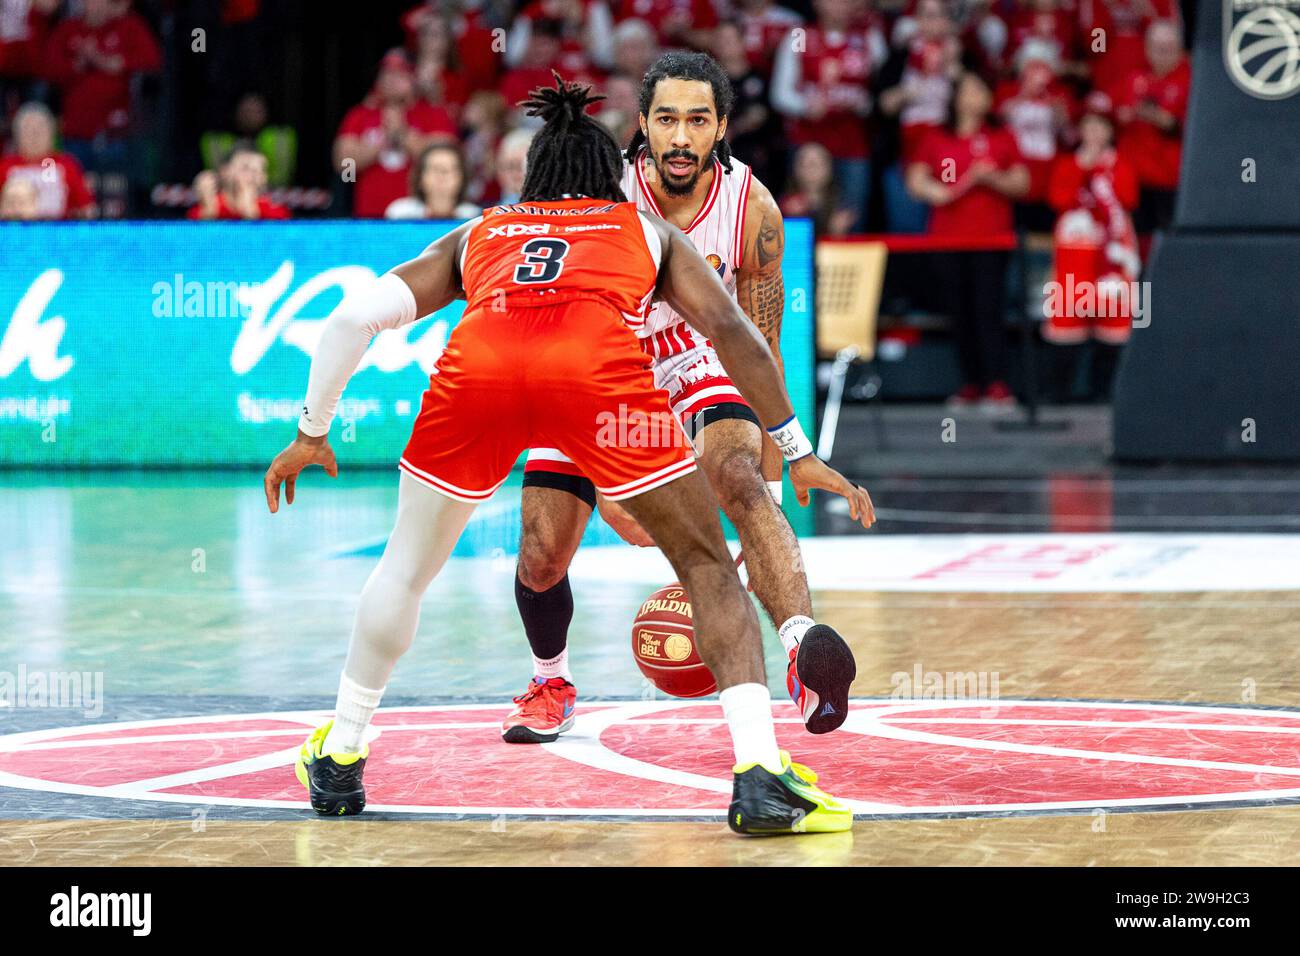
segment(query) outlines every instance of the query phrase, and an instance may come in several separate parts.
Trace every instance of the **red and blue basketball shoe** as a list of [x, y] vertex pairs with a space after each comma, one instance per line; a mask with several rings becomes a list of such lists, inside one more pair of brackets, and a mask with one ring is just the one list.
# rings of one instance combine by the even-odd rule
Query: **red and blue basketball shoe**
[[565, 679], [534, 677], [525, 693], [513, 699], [516, 706], [502, 724], [502, 740], [511, 743], [535, 743], [552, 742], [562, 733], [572, 728], [576, 706], [576, 687]]
[[814, 624], [804, 635], [798, 646], [791, 654], [787, 674], [787, 687], [803, 718], [808, 733], [825, 734], [840, 727], [848, 715], [848, 696], [851, 685], [856, 676], [856, 664], [849, 646], [835, 630], [827, 625]]

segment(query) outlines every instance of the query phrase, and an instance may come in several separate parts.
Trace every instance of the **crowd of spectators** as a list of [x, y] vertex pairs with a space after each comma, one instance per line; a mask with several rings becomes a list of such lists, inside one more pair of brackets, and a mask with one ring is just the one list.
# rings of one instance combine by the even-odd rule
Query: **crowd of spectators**
[[[788, 214], [811, 216], [822, 233], [988, 229], [988, 222], [948, 205], [938, 188], [918, 188], [926, 165], [939, 186], [957, 186], [935, 167], [935, 140], [952, 139], [953, 94], [964, 74], [976, 74], [991, 97], [986, 123], [991, 140], [1028, 172], [1028, 187], [999, 195], [1012, 203], [1016, 225], [1051, 231], [1053, 218], [1049, 187], [1055, 164], [1072, 161], [1085, 111], [1104, 115], [1113, 126], [1117, 153], [1139, 185], [1134, 212], [1140, 233], [1169, 224], [1177, 181], [1181, 132], [1190, 82], [1178, 11], [1171, 0], [789, 0], [622, 0], [429, 0], [409, 8], [392, 31], [403, 40], [376, 63], [371, 91], [339, 118], [332, 159], [342, 189], [329, 214], [363, 217], [410, 216], [417, 202], [435, 211], [488, 205], [507, 195], [498, 168], [513, 161], [530, 127], [514, 106], [531, 87], [549, 80], [551, 70], [595, 84], [606, 96], [600, 118], [623, 140], [636, 129], [640, 76], [660, 52], [671, 47], [701, 48], [715, 55], [732, 79], [738, 95], [729, 130], [733, 151], [771, 185]], [[128, 0], [0, 0], [0, 80], [8, 129], [6, 169], [21, 178], [44, 158], [19, 142], [17, 116], [24, 94], [57, 110], [59, 188], [39, 188], [39, 216], [120, 215], [121, 204], [87, 202], [81, 192], [81, 169], [102, 189], [128, 172], [137, 80], [160, 70], [163, 57], [156, 34]], [[286, 188], [322, 157], [298, 157], [298, 130], [271, 120], [264, 90], [243, 94], [226, 129], [211, 129], [197, 146], [206, 170], [220, 179], [235, 149], [249, 146], [266, 159], [266, 189]], [[429, 199], [435, 172], [453, 178], [462, 180], [455, 202]], [[224, 0], [229, 20], [256, 18], [257, 0]], [[193, 186], [204, 216], [213, 215], [212, 174]], [[993, 187], [974, 181], [956, 191], [976, 197]]]
[[[294, 186], [317, 171], [329, 180], [315, 206], [331, 217], [460, 219], [518, 195], [534, 123], [516, 107], [532, 87], [550, 82], [552, 71], [593, 84], [605, 96], [598, 117], [622, 143], [637, 129], [641, 77], [662, 51], [684, 47], [710, 52], [731, 78], [737, 95], [727, 131], [734, 151], [773, 190], [787, 216], [808, 216], [822, 237], [865, 232], [924, 233], [956, 243], [942, 266], [965, 384], [954, 401], [1010, 404], [1003, 318], [1007, 252], [963, 246], [961, 240], [1006, 236], [1017, 230], [1054, 234], [1060, 262], [1107, 281], [1135, 279], [1141, 237], [1171, 223], [1191, 77], [1179, 9], [1172, 0], [786, 0], [557, 0], [425, 0], [390, 24], [393, 46], [374, 63], [369, 91], [337, 116], [331, 156], [298, 154], [304, 128], [273, 117], [265, 90], [245, 90], [229, 116], [189, 147], [204, 167], [191, 184], [170, 187], [191, 219], [280, 219], [311, 209]], [[0, 0], [0, 218], [47, 218], [164, 214], [164, 209], [128, 209], [133, 145], [141, 141], [138, 89], [165, 66], [158, 35], [128, 0]], [[257, 24], [261, 0], [221, 0], [223, 22], [236, 28]], [[1066, 316], [1044, 326], [1048, 341], [1070, 344], [1097, 333]]]

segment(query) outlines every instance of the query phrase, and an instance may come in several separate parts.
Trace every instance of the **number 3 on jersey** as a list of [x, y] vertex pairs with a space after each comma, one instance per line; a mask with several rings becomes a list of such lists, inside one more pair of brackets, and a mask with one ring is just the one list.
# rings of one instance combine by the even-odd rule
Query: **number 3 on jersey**
[[515, 267], [514, 282], [521, 284], [541, 284], [554, 282], [560, 276], [570, 245], [566, 240], [555, 238], [536, 238], [525, 242], [520, 250], [525, 261]]

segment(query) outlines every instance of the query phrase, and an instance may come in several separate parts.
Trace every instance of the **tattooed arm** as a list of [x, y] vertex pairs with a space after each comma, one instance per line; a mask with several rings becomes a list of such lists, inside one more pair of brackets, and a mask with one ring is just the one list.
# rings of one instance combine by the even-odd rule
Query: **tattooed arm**
[[[756, 179], [752, 179], [746, 205], [741, 267], [738, 272], [736, 290], [739, 304], [767, 342], [780, 371], [784, 373], [780, 342], [785, 293], [781, 267], [785, 242], [783, 219], [778, 206], [768, 189]], [[783, 461], [780, 449], [764, 434], [761, 470], [766, 481], [780, 481]]]

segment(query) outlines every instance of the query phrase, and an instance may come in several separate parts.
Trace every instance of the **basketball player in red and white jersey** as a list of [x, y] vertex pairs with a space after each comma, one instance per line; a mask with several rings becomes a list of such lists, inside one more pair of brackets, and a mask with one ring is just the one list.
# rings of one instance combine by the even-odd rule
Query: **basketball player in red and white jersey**
[[319, 815], [351, 815], [363, 810], [369, 727], [394, 666], [415, 637], [422, 595], [445, 562], [478, 503], [494, 494], [525, 447], [552, 443], [581, 468], [603, 494], [619, 500], [656, 541], [693, 598], [697, 649], [716, 677], [736, 756], [728, 826], [743, 833], [829, 832], [851, 828], [852, 810], [815, 786], [817, 777], [777, 748], [757, 617], [732, 567], [713, 499], [683, 438], [652, 445], [604, 442], [601, 421], [616, 408], [680, 430], [635, 338], [655, 296], [661, 297], [708, 336], [791, 467], [791, 480], [803, 500], [814, 487], [843, 494], [854, 517], [869, 525], [873, 517], [869, 496], [816, 458], [795, 417], [770, 350], [692, 244], [678, 229], [624, 201], [619, 150], [606, 130], [587, 114], [588, 90], [559, 82], [555, 88], [536, 90], [525, 106], [545, 122], [530, 148], [520, 203], [496, 208], [456, 229], [363, 291], [350, 293], [328, 318], [315, 352], [298, 438], [274, 460], [263, 481], [269, 508], [276, 513], [283, 482], [291, 505], [297, 476], [312, 463], [338, 473], [326, 436], [341, 393], [375, 333], [416, 321], [464, 295], [466, 309], [438, 361], [401, 462], [397, 524], [362, 593], [333, 719], [310, 734], [300, 751], [295, 770]]
[[[673, 413], [680, 417], [721, 507], [738, 531], [752, 590], [767, 611], [789, 657], [787, 685], [811, 733], [826, 733], [843, 723], [856, 666], [848, 645], [831, 627], [816, 623], [797, 540], [780, 507], [782, 460], [722, 364], [711, 342], [667, 302], [655, 304], [637, 335], [652, 364], [656, 386], [666, 390]], [[784, 247], [783, 221], [775, 200], [745, 165], [731, 157], [724, 135], [733, 93], [724, 70], [706, 53], [669, 53], [660, 58], [645, 75], [640, 98], [640, 133], [625, 152], [624, 192], [640, 207], [682, 228], [768, 343], [778, 361], [784, 294], [781, 264]], [[577, 465], [553, 448], [531, 450], [524, 478], [521, 541], [515, 594], [533, 657], [533, 678], [503, 725], [503, 740], [514, 743], [550, 742], [573, 725], [577, 693], [567, 664], [567, 633], [574, 609], [567, 573], [596, 500], [596, 491]], [[601, 499], [601, 514], [627, 541], [645, 546], [654, 543], [619, 508]]]

